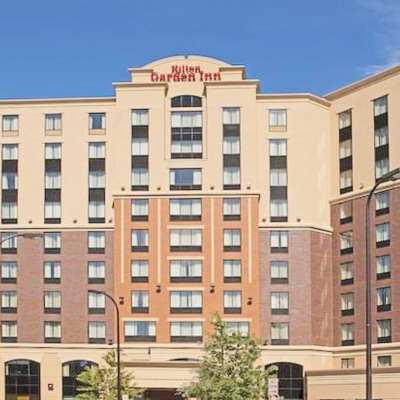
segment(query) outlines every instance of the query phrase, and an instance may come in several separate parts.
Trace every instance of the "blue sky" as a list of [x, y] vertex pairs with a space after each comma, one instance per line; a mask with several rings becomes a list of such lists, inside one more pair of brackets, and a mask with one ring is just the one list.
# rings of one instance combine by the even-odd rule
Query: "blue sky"
[[128, 80], [127, 68], [141, 66], [153, 60], [175, 54], [199, 54], [219, 58], [233, 64], [246, 64], [249, 77], [261, 79], [263, 92], [312, 92], [321, 95], [400, 61], [400, 0], [132, 0], [0, 0], [0, 98], [68, 97], [79, 96], [107, 96], [113, 94], [112, 81]]

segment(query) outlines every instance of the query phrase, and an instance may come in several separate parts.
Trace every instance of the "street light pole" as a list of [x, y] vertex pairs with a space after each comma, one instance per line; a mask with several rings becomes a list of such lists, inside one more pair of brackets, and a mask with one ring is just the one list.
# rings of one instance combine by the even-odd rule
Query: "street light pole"
[[96, 290], [89, 290], [89, 293], [102, 294], [104, 295], [111, 300], [115, 307], [116, 311], [117, 323], [116, 321], [117, 335], [117, 400], [122, 400], [122, 396], [121, 373], [121, 368], [120, 335], [120, 319], [119, 308], [117, 303], [113, 297], [109, 295], [105, 292]]
[[365, 216], [366, 220], [365, 230], [366, 244], [366, 348], [366, 400], [373, 400], [372, 395], [372, 386], [373, 388], [372, 379], [372, 305], [371, 280], [372, 276], [371, 265], [371, 236], [370, 227], [371, 221], [370, 208], [372, 197], [379, 186], [383, 183], [390, 181], [394, 181], [400, 178], [400, 168], [391, 171], [381, 177], [376, 183], [369, 193], [366, 205], [366, 212]]

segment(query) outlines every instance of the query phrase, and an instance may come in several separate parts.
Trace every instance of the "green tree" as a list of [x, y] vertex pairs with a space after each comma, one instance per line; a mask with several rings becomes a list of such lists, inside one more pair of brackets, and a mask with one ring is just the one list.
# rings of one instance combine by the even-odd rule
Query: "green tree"
[[199, 367], [196, 371], [196, 377], [190, 384], [182, 389], [180, 393], [184, 398], [195, 397], [202, 400], [258, 400], [267, 398], [268, 378], [275, 375], [276, 368], [265, 369], [264, 365], [255, 365], [261, 354], [260, 342], [250, 336], [239, 333], [229, 333], [225, 324], [216, 313], [213, 320], [214, 331], [205, 345], [203, 358]]
[[[107, 353], [103, 358], [106, 365], [98, 367], [87, 367], [78, 375], [77, 380], [81, 383], [77, 390], [80, 392], [77, 397], [78, 399], [87, 400], [117, 400], [117, 352], [113, 350]], [[134, 377], [133, 373], [126, 371], [122, 363], [121, 368], [121, 380], [122, 394], [126, 394], [131, 398], [139, 397], [143, 394], [143, 390], [135, 388], [133, 382]]]

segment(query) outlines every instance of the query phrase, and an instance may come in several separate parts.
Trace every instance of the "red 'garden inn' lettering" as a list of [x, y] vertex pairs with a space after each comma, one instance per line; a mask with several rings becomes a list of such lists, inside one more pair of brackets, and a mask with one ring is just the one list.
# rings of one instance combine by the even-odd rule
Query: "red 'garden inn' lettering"
[[193, 82], [198, 80], [201, 81], [217, 81], [221, 80], [221, 74], [218, 72], [204, 72], [199, 66], [177, 65], [173, 65], [171, 68], [171, 73], [161, 73], [151, 72], [151, 82]]

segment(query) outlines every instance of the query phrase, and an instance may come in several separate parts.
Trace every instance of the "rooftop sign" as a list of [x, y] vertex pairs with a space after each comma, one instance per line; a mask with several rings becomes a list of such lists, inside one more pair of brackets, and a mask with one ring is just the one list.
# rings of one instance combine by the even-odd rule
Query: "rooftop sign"
[[151, 72], [151, 82], [179, 82], [212, 81], [221, 81], [221, 72], [204, 72], [200, 66], [178, 65], [171, 65], [171, 73], [163, 73]]

